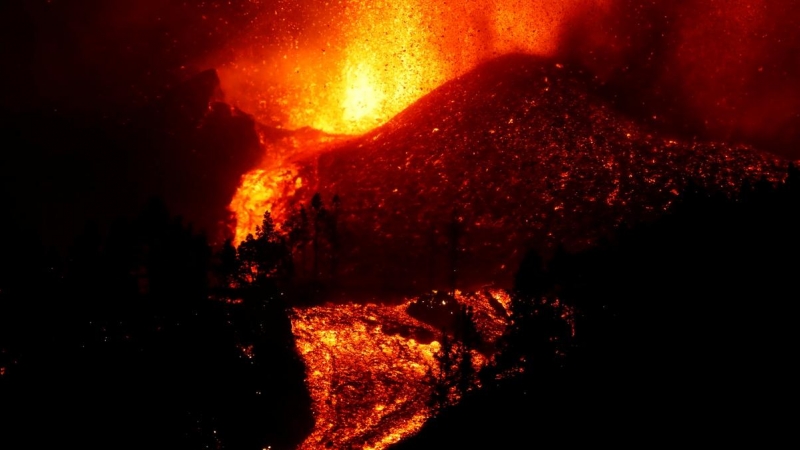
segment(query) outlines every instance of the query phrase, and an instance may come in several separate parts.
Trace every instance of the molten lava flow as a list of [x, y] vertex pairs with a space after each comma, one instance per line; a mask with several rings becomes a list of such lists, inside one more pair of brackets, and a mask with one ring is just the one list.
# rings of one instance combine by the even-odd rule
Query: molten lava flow
[[[609, 84], [620, 106], [645, 120], [702, 138], [725, 141], [741, 140], [790, 153], [800, 139], [797, 76], [800, 71], [796, 51], [800, 33], [795, 25], [800, 9], [789, 0], [738, 0], [723, 4], [693, 0], [681, 2], [642, 2], [630, 0], [469, 0], [454, 3], [417, 0], [390, 2], [361, 0], [326, 4], [298, 1], [281, 1], [264, 6], [217, 65], [226, 98], [264, 123], [290, 130], [308, 126], [331, 133], [360, 134], [383, 124], [430, 91], [491, 58], [512, 52], [542, 55], [558, 55], [566, 60], [579, 60], [596, 77]], [[615, 193], [608, 202], [615, 205], [620, 196]]]
[[[438, 368], [435, 355], [441, 346], [436, 339], [441, 335], [439, 330], [410, 316], [405, 312], [411, 300], [399, 305], [343, 304], [294, 309], [292, 324], [298, 348], [307, 368], [307, 382], [313, 401], [316, 426], [300, 449], [334, 448], [352, 448], [379, 449], [384, 448], [417, 431], [432, 414], [428, 403], [433, 387], [430, 378], [437, 375]], [[468, 295], [456, 294], [459, 303], [473, 308], [476, 327], [484, 342], [494, 344], [506, 326], [505, 316], [490, 302], [502, 302], [507, 295], [503, 291], [494, 290]], [[488, 362], [486, 357], [473, 350], [473, 360], [477, 370]]]
[[[466, 72], [487, 59], [510, 52], [550, 55], [556, 50], [562, 27], [575, 12], [607, 8], [608, 0], [542, 0], [538, 2], [473, 0], [452, 4], [419, 0], [404, 2], [350, 1], [333, 5], [321, 5], [282, 1], [252, 21], [252, 27], [235, 49], [234, 58], [221, 65], [218, 70], [226, 96], [242, 110], [253, 113], [260, 122], [290, 129], [308, 126], [330, 133], [360, 134], [381, 125], [421, 97], [447, 81]], [[284, 163], [271, 157], [266, 162], [270, 176], [265, 176], [263, 167], [246, 175], [230, 206], [237, 219], [235, 239], [238, 243], [249, 233], [253, 233], [263, 211], [275, 205], [283, 191], [275, 185], [284, 183], [286, 175], [273, 173]], [[262, 188], [252, 186], [255, 180], [266, 180], [269, 186]], [[270, 211], [280, 226], [280, 211]]]
[[235, 214], [237, 225], [233, 242], [237, 245], [244, 241], [248, 234], [254, 234], [256, 227], [262, 223], [264, 211], [270, 211], [277, 225], [282, 223], [287, 212], [284, 208], [285, 204], [276, 201], [283, 197], [292, 195], [298, 188], [302, 187], [302, 178], [298, 176], [295, 169], [290, 166], [281, 166], [269, 170], [261, 169], [252, 171], [243, 176], [241, 184], [231, 202], [230, 207]]
[[432, 337], [434, 331], [404, 315], [402, 307], [389, 307], [350, 304], [318, 307], [296, 311], [293, 327], [300, 351], [308, 369], [307, 381], [314, 403], [316, 427], [301, 448], [320, 448], [332, 442], [334, 448], [345, 448], [350, 444], [360, 443], [362, 447], [384, 446], [418, 429], [429, 415], [424, 394], [430, 390], [423, 383], [424, 376], [434, 368], [434, 355], [438, 348], [438, 342], [420, 343], [413, 339], [385, 333], [382, 328], [392, 326], [414, 328], [427, 331]]
[[[490, 84], [491, 70], [465, 81], [460, 90], [436, 97], [437, 108], [419, 108], [377, 132], [325, 153], [328, 159], [296, 158], [294, 153], [316, 151], [298, 143], [279, 155], [266, 157], [264, 166], [245, 175], [230, 207], [237, 217], [236, 243], [253, 231], [267, 209], [278, 226], [285, 220], [290, 197], [320, 189], [327, 195], [339, 194], [358, 210], [346, 225], [362, 225], [360, 238], [372, 232], [372, 240], [352, 253], [363, 258], [365, 247], [380, 249], [372, 265], [386, 264], [397, 240], [407, 254], [434, 260], [440, 254], [459, 249], [458, 237], [472, 239], [473, 246], [456, 259], [465, 279], [469, 265], [489, 278], [513, 270], [513, 264], [498, 264], [500, 269], [490, 273], [483, 265], [502, 260], [535, 237], [548, 244], [567, 237], [576, 245], [593, 242], [600, 222], [609, 227], [665, 210], [685, 187], [693, 183], [735, 193], [743, 179], [764, 175], [772, 181], [780, 172], [772, 162], [756, 156], [753, 148], [668, 139], [614, 113], [613, 104], [599, 103], [582, 87], [585, 80], [604, 72], [610, 78], [629, 72], [629, 55], [650, 57], [636, 48], [630, 35], [614, 28], [593, 30], [583, 59], [595, 74], [563, 69], [569, 65], [522, 70], [515, 85], [508, 77]], [[639, 24], [635, 2], [603, 0], [467, 0], [453, 4], [416, 0], [393, 2], [362, 0], [320, 5], [283, 0], [257, 20], [228, 61], [218, 68], [227, 99], [265, 124], [287, 131], [310, 127], [326, 132], [353, 135], [365, 133], [387, 122], [429, 92], [491, 58], [512, 52], [552, 56], [560, 43], [562, 28], [578, 9], [588, 23], [631, 22], [657, 37], [666, 35], [645, 22]], [[407, 315], [404, 306], [346, 304], [296, 309], [292, 327], [306, 366], [317, 426], [301, 448], [383, 448], [416, 431], [431, 414], [426, 401], [432, 391], [427, 379], [436, 368], [437, 330]], [[739, 70], [727, 70], [713, 51], [697, 52], [690, 26], [684, 32], [663, 67], [700, 67], [690, 72], [713, 85], [706, 96], [685, 94], [709, 108], [713, 103], [735, 113], [724, 125], [739, 126], [737, 105], [724, 106], [729, 83], [718, 83], [717, 73], [739, 74]], [[489, 343], [503, 331], [511, 299], [502, 292], [459, 297], [460, 302], [473, 304], [478, 330]], [[437, 208], [456, 208], [470, 214], [462, 229], [445, 234], [436, 229]], [[670, 92], [708, 87], [663, 69]], [[687, 15], [676, 22], [698, 21], [698, 35], [706, 37], [705, 15]], [[618, 6], [612, 20], [600, 14], [611, 2]], [[407, 269], [421, 259], [400, 260], [394, 268]], [[752, 95], [748, 112], [767, 100]], [[786, 100], [784, 110], [794, 111], [795, 100]], [[572, 324], [571, 311], [564, 309], [564, 319]], [[671, 48], [668, 41], [658, 41], [659, 48]], [[777, 74], [778, 82], [792, 77]]]

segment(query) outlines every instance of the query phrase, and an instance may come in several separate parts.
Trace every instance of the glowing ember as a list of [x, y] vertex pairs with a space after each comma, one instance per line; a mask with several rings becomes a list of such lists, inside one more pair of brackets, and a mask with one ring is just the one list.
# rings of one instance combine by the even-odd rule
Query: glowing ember
[[[405, 311], [411, 300], [399, 305], [344, 304], [295, 309], [292, 324], [298, 347], [307, 367], [307, 382], [313, 401], [316, 426], [300, 449], [335, 448], [353, 448], [376, 449], [384, 448], [417, 431], [431, 415], [429, 404], [433, 386], [428, 379], [438, 371], [435, 355], [440, 349], [439, 330], [408, 315]], [[483, 293], [456, 296], [457, 302], [475, 309], [474, 321], [483, 339], [492, 343], [501, 334], [507, 322], [489, 302], [507, 295], [500, 290]], [[478, 369], [488, 362], [485, 356], [473, 351], [473, 360]]]

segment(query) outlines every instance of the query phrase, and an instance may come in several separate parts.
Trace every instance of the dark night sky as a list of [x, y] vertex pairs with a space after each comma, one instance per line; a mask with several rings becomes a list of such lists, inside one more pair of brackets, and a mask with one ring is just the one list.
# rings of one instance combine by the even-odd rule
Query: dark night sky
[[186, 77], [187, 73], [208, 68], [192, 64], [218, 50], [241, 29], [247, 20], [242, 8], [222, 2], [144, 0], [135, 2], [116, 0], [91, 0], [83, 2], [71, 2], [60, 0], [13, 0], [3, 5], [3, 41], [11, 45], [3, 45], [5, 74], [17, 88], [3, 93], [4, 106], [14, 104], [21, 108], [41, 106], [45, 103], [54, 103], [71, 108], [94, 111], [121, 105], [127, 106], [148, 101], [167, 86]]
[[[19, 226], [40, 232], [45, 242], [64, 246], [88, 219], [106, 223], [117, 216], [134, 214], [150, 194], [165, 197], [174, 212], [208, 230], [222, 212], [208, 213], [195, 205], [183, 204], [188, 191], [211, 192], [210, 182], [223, 184], [216, 190], [229, 192], [238, 175], [230, 174], [249, 169], [243, 165], [225, 174], [226, 180], [209, 172], [202, 162], [187, 160], [196, 150], [174, 125], [151, 118], [151, 112], [175, 86], [209, 67], [194, 63], [219, 50], [247, 19], [236, 4], [147, 0], [138, 2], [92, 0], [84, 2], [49, 0], [14, 0], [2, 3], [0, 34], [3, 66], [0, 110], [6, 142], [0, 163], [6, 206]], [[178, 134], [176, 151], [153, 154], [157, 146], [167, 146], [162, 136], [152, 140], [142, 136], [138, 127], [158, 128], [161, 134]], [[217, 207], [227, 200], [220, 194], [218, 198], [197, 200]]]

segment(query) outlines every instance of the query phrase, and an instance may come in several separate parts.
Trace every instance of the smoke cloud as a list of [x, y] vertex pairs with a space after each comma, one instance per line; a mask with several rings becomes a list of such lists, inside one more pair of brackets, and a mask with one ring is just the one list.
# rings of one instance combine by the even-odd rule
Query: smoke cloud
[[796, 2], [781, 0], [688, 1], [662, 2], [618, 0], [603, 15], [577, 14], [565, 30], [562, 46], [563, 55], [586, 65], [608, 84], [608, 93], [626, 112], [672, 131], [701, 138], [749, 143], [793, 159], [800, 157], [800, 56], [800, 6]]

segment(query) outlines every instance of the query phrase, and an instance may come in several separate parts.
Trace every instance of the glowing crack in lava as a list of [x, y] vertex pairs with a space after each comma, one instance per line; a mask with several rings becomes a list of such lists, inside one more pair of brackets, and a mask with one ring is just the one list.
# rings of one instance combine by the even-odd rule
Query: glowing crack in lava
[[[298, 349], [307, 367], [307, 383], [312, 397], [316, 426], [300, 449], [335, 448], [353, 448], [376, 449], [384, 448], [417, 431], [432, 414], [428, 402], [433, 386], [425, 379], [438, 370], [434, 354], [440, 349], [440, 330], [411, 316], [405, 311], [412, 299], [398, 305], [359, 304], [353, 303], [294, 309], [292, 323]], [[507, 303], [507, 293], [498, 289], [470, 295], [455, 294], [457, 302], [473, 307], [476, 328], [485, 342], [494, 343], [507, 325], [505, 316], [498, 306]], [[472, 351], [474, 364], [477, 370], [489, 361], [482, 354]]]

